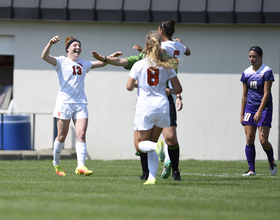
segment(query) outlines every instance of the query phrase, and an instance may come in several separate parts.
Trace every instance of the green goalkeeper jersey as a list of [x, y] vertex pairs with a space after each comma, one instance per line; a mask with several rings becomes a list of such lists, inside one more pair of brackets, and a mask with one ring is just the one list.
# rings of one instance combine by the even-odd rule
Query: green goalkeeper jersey
[[145, 55], [144, 53], [140, 53], [138, 56], [134, 56], [126, 57], [125, 59], [129, 60], [128, 61], [128, 68], [125, 69], [131, 70], [131, 69], [135, 62], [136, 63], [138, 61], [143, 59], [144, 57], [145, 59]]
[[[140, 53], [139, 55], [135, 56], [126, 57], [125, 59], [129, 60], [128, 61], [128, 68], [124, 68], [130, 70], [131, 70], [132, 66], [138, 61], [144, 58], [145, 58], [146, 54], [144, 53]], [[163, 55], [167, 57], [169, 58], [173, 58], [172, 57], [166, 54]], [[175, 71], [177, 75], [177, 67], [175, 70]]]

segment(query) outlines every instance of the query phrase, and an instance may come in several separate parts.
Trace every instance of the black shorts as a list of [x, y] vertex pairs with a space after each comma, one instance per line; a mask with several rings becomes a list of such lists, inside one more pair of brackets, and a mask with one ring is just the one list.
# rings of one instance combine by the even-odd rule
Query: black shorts
[[168, 96], [170, 111], [170, 126], [174, 126], [177, 127], [177, 117], [176, 108], [173, 97], [174, 96], [170, 95]]

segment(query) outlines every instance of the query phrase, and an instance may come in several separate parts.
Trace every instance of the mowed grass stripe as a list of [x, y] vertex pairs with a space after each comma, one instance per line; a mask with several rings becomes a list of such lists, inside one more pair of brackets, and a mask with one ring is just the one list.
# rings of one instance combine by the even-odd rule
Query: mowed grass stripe
[[157, 184], [153, 186], [144, 186], [142, 181], [138, 180], [141, 174], [141, 168], [139, 158], [135, 160], [121, 160], [109, 161], [91, 160], [86, 162], [87, 166], [95, 172], [92, 176], [76, 176], [74, 172], [76, 167], [76, 160], [62, 160], [61, 163], [66, 172], [66, 177], [57, 176], [53, 169], [51, 161], [0, 161], [0, 220], [27, 219], [54, 219], [58, 218], [62, 220], [81, 219], [211, 219], [278, 219], [280, 212], [280, 188], [279, 173], [275, 176], [270, 175], [267, 161], [256, 161], [256, 169], [257, 175], [252, 177], [241, 177], [247, 169], [247, 161], [204, 161], [188, 160], [180, 161], [181, 176], [183, 181], [179, 182], [173, 182], [170, 177], [165, 180], [160, 178], [163, 163], [159, 163], [157, 179]]

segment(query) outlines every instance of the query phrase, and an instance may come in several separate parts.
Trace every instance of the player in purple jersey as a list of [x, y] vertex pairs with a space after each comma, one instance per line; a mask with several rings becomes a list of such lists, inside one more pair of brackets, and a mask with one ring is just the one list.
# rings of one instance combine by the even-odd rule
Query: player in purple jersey
[[268, 140], [271, 126], [273, 106], [272, 101], [271, 89], [274, 78], [271, 68], [262, 63], [263, 53], [262, 49], [257, 46], [252, 46], [249, 51], [249, 60], [252, 65], [243, 71], [241, 81], [243, 84], [243, 91], [241, 109], [241, 117], [240, 122], [244, 127], [246, 138], [246, 145], [245, 152], [249, 167], [249, 170], [241, 176], [247, 176], [256, 175], [255, 170], [255, 157], [256, 155], [254, 141], [255, 143], [255, 135], [258, 127], [260, 142], [268, 158], [271, 175], [275, 175], [277, 172], [277, 167], [274, 160], [273, 153], [273, 149], [271, 144]]

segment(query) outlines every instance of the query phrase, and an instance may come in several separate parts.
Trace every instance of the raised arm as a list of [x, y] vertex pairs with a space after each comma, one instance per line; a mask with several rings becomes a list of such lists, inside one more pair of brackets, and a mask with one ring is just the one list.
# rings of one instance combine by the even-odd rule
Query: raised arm
[[92, 56], [96, 59], [105, 63], [105, 64], [109, 64], [118, 66], [122, 66], [126, 68], [128, 68], [128, 60], [124, 58], [119, 58], [116, 56], [119, 56], [123, 54], [120, 52], [116, 52], [111, 55], [107, 56], [109, 57], [103, 56], [99, 54], [95, 51], [92, 51]]
[[98, 52], [92, 51], [92, 56], [99, 61], [92, 61], [92, 68], [96, 68], [105, 66], [109, 63], [110, 65], [110, 62], [108, 62], [108, 58], [110, 60], [111, 58], [118, 59], [119, 59], [118, 56], [122, 55], [122, 52], [118, 51], [119, 52], [115, 52], [106, 57], [105, 55], [104, 57], [97, 53]]
[[56, 59], [52, 56], [48, 53], [50, 53], [50, 50], [52, 45], [57, 43], [59, 40], [60, 42], [60, 40], [59, 36], [54, 36], [48, 43], [45, 47], [42, 53], [41, 58], [47, 62], [55, 66], [57, 63]]
[[177, 41], [178, 41], [182, 43], [186, 48], [186, 50], [184, 54], [187, 56], [191, 55], [191, 51], [190, 50], [187, 46], [183, 44], [181, 40], [178, 38], [172, 40]]
[[143, 50], [141, 46], [137, 44], [136, 43], [133, 47], [133, 49], [135, 49], [139, 51], [141, 53]]

